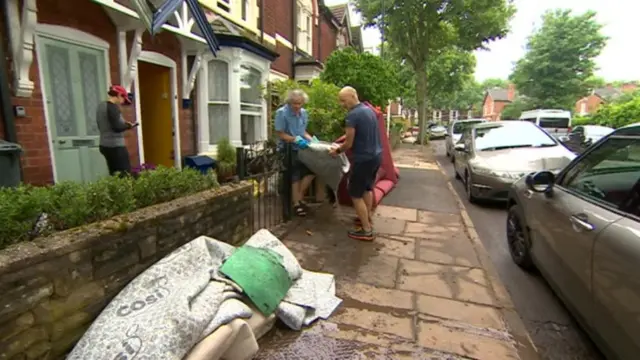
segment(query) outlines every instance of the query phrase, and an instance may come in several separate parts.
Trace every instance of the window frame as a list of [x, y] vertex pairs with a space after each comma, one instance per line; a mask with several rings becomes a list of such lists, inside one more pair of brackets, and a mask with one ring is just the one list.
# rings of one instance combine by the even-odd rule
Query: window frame
[[313, 55], [313, 28], [314, 24], [313, 19], [313, 2], [308, 0], [297, 1], [298, 9], [296, 23], [297, 32], [296, 41], [296, 47], [310, 55]]
[[[221, 106], [224, 105], [226, 106], [228, 115], [226, 120], [229, 124], [231, 120], [231, 87], [233, 67], [231, 62], [223, 58], [215, 58], [206, 62], [205, 66], [207, 66], [207, 77], [206, 81], [207, 85], [206, 99], [207, 101], [206, 105], [207, 109], [207, 120], [209, 123], [209, 142], [208, 140], [210, 146], [217, 146], [217, 142], [215, 143], [212, 142], [213, 140], [211, 136], [211, 121], [209, 109], [213, 105]], [[227, 84], [226, 95], [227, 101], [215, 100], [211, 100], [210, 93], [209, 82], [212, 75], [210, 68], [210, 63], [217, 62], [226, 64], [227, 68]], [[229, 134], [225, 135], [228, 139]]]
[[[558, 188], [563, 191], [581, 200], [589, 203], [622, 216], [635, 218], [633, 219], [640, 220], [639, 216], [628, 212], [624, 209], [630, 204], [625, 204], [621, 207], [615, 206], [611, 203], [594, 198], [568, 187], [565, 184], [572, 172], [584, 159], [600, 149], [612, 140], [621, 139], [634, 139], [640, 142], [640, 134], [627, 135], [615, 134], [619, 132], [617, 131], [606, 136], [606, 139], [598, 142], [596, 146], [591, 147], [586, 151], [576, 158], [570, 163], [559, 173], [554, 182], [554, 188]], [[640, 182], [639, 178], [634, 186], [634, 187]], [[574, 178], [578, 175], [575, 173]]]
[[[211, 133], [216, 130], [209, 119], [210, 111], [210, 105], [226, 105], [229, 110], [226, 128], [226, 133], [220, 135], [228, 137], [233, 146], [249, 146], [249, 144], [241, 142], [244, 138], [240, 121], [243, 115], [249, 115], [253, 119], [257, 120], [253, 139], [257, 142], [268, 141], [269, 132], [268, 115], [269, 117], [268, 102], [261, 91], [260, 97], [251, 103], [242, 102], [242, 92], [240, 84], [241, 74], [240, 69], [244, 67], [252, 69], [259, 78], [254, 78], [253, 82], [258, 81], [263, 86], [267, 84], [270, 71], [269, 62], [257, 55], [241, 49], [232, 47], [223, 47], [217, 57], [210, 55], [205, 55], [197, 80], [196, 118], [199, 125], [198, 132], [198, 153], [208, 153], [217, 151], [217, 143], [212, 143]], [[209, 61], [218, 61], [225, 62], [228, 67], [228, 100], [209, 100], [210, 94], [208, 81], [211, 74], [209, 70]]]

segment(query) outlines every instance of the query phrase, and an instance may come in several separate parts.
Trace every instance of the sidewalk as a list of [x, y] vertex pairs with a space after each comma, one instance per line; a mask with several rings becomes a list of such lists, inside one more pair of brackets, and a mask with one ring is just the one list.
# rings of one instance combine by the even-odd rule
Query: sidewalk
[[332, 317], [302, 332], [278, 328], [260, 340], [261, 350], [258, 359], [312, 359], [316, 360], [363, 359], [538, 359], [535, 350], [518, 315], [514, 311], [508, 294], [500, 283], [493, 267], [453, 189], [431, 156], [430, 150], [412, 146], [401, 148], [393, 154], [396, 164], [401, 168], [400, 183], [376, 210], [374, 226], [379, 235], [374, 243], [360, 242], [347, 238], [346, 231], [352, 224], [353, 210], [322, 205], [290, 231], [283, 241], [295, 254], [304, 268], [336, 275], [338, 295], [345, 300]]

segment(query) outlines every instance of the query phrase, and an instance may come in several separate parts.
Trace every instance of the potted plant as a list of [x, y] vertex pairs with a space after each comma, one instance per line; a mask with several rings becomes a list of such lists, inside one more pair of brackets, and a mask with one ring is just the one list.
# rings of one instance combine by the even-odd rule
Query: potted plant
[[235, 175], [236, 167], [236, 150], [231, 144], [228, 138], [222, 138], [217, 145], [217, 172], [219, 181], [223, 182], [231, 179]]

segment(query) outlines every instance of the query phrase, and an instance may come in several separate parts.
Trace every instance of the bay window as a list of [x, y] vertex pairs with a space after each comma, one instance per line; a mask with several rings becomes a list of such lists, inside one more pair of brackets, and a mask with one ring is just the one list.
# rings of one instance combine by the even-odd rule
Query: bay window
[[209, 133], [209, 140], [210, 144], [216, 144], [221, 138], [229, 136], [229, 63], [219, 60], [211, 60], [208, 64], [208, 111]]
[[313, 2], [309, 0], [298, 1], [297, 24], [297, 29], [296, 44], [299, 49], [312, 56], [313, 22], [312, 24], [313, 12]]
[[260, 71], [252, 67], [245, 65], [241, 65], [240, 98], [241, 130], [243, 144], [249, 144], [257, 142], [259, 138], [263, 109], [262, 82], [262, 75]]
[[199, 142], [198, 148], [200, 153], [213, 152], [221, 139], [227, 138], [233, 146], [243, 146], [266, 140], [267, 134], [267, 103], [263, 95], [263, 90], [269, 75], [270, 61], [242, 49], [223, 47], [215, 58], [211, 55], [203, 59], [203, 65], [198, 76], [197, 99], [198, 136]]

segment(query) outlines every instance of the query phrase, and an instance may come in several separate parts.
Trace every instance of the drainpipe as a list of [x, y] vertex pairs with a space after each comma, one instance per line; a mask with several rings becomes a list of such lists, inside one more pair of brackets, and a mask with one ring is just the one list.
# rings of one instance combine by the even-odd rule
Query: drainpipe
[[[322, 51], [321, 53], [322, 47], [322, 17], [320, 7], [318, 7], [318, 13], [319, 11], [318, 18], [318, 27], [317, 25], [318, 33], [318, 60], [323, 63], [324, 59], [322, 59]], [[324, 9], [321, 11], [324, 12]]]
[[295, 54], [297, 46], [297, 25], [296, 27], [297, 19], [297, 13], [296, 0], [292, 0], [291, 6], [292, 10], [292, 20], [291, 27], [293, 40], [292, 43], [292, 57], [291, 62], [292, 76], [294, 80], [296, 76], [295, 61]]
[[[4, 122], [4, 133], [6, 141], [17, 143], [17, 134], [14, 114], [10, 96], [10, 89], [8, 85], [7, 63], [5, 54], [4, 43], [0, 42], [0, 106]], [[2, 4], [2, 13], [7, 14], [7, 1], [0, 1]]]

